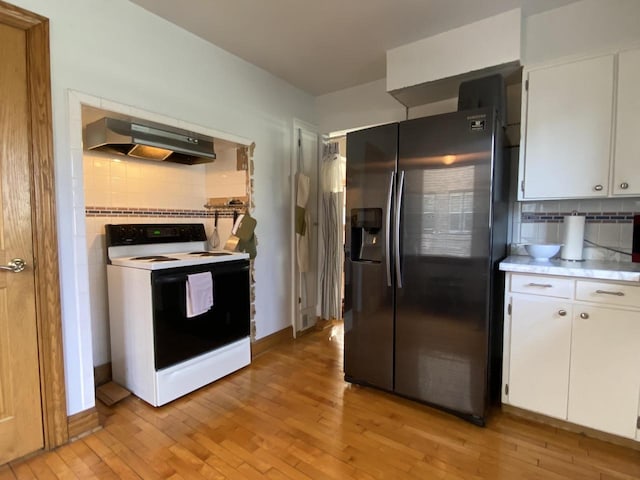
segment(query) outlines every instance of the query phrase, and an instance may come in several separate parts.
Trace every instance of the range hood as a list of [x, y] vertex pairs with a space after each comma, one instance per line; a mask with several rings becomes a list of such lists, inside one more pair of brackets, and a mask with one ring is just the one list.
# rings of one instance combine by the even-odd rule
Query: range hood
[[149, 160], [174, 162], [189, 165], [212, 162], [216, 157], [214, 150], [213, 138], [204, 135], [146, 121], [137, 119], [130, 119], [126, 120], [109, 117], [105, 117], [87, 125], [84, 134], [84, 145], [85, 149]]

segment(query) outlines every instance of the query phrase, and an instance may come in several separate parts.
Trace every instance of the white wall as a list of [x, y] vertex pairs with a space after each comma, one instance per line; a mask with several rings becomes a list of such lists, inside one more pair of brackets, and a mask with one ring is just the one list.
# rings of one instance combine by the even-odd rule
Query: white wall
[[586, 54], [627, 46], [640, 41], [640, 0], [583, 0], [560, 8], [528, 17], [523, 25], [523, 64], [528, 65], [548, 61], [566, 56]]
[[386, 92], [386, 79], [376, 81], [316, 97], [315, 104], [319, 121], [319, 129], [321, 133], [327, 133], [382, 124], [406, 119], [406, 108]]
[[267, 73], [196, 37], [125, 0], [11, 0], [14, 4], [50, 18], [50, 32], [55, 164], [62, 298], [64, 347], [68, 413], [73, 414], [94, 406], [90, 319], [82, 179], [82, 152], [70, 149], [80, 133], [69, 129], [68, 89], [88, 94], [241, 136], [255, 141], [255, 215], [258, 220], [259, 253], [256, 262], [256, 321], [258, 339], [289, 325], [290, 282], [289, 277], [289, 194], [288, 171], [293, 117], [314, 122], [314, 105], [311, 97]]
[[489, 66], [506, 64], [520, 61], [521, 55], [520, 47], [521, 29], [521, 9], [515, 9], [488, 18], [392, 49], [387, 51], [387, 75], [386, 82], [388, 91], [396, 90], [484, 69]]

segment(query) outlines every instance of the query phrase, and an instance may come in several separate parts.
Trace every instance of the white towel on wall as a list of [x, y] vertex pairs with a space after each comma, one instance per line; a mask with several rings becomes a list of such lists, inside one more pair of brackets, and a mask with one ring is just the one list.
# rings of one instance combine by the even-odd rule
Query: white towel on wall
[[306, 226], [304, 234], [302, 235], [296, 233], [297, 250], [297, 261], [300, 274], [301, 273], [308, 272], [310, 268], [309, 262], [310, 250], [310, 240], [311, 218], [307, 205], [310, 191], [310, 177], [302, 173], [298, 173], [296, 204], [297, 206], [305, 209], [305, 213], [304, 217]]
[[213, 281], [211, 272], [200, 273], [187, 275], [186, 290], [186, 308], [187, 318], [195, 317], [204, 313], [211, 309], [213, 305]]

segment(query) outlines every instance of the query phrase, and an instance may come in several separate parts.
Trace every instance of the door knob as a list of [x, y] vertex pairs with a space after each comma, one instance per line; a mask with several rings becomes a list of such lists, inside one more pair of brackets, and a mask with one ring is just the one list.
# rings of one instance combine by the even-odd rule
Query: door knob
[[589, 314], [584, 312], [580, 313], [580, 318], [583, 319], [587, 319], [589, 318]]
[[566, 316], [567, 313], [566, 310], [562, 309], [558, 311], [558, 315], [563, 317]]
[[603, 185], [599, 184], [597, 185], [595, 185], [594, 188], [595, 191], [602, 191], [603, 189]]
[[18, 273], [24, 270], [26, 266], [26, 262], [23, 259], [19, 258], [14, 258], [5, 266], [0, 266], [0, 270], [4, 270], [9, 271], [13, 273]]
[[620, 184], [620, 188], [623, 189], [628, 189], [629, 185], [627, 182], [624, 182]]

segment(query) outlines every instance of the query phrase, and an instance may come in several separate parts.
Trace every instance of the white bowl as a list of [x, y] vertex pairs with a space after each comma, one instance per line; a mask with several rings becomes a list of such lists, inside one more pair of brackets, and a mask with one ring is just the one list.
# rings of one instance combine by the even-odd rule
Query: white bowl
[[544, 261], [549, 259], [554, 256], [560, 251], [561, 245], [559, 244], [529, 244], [524, 246], [528, 254], [536, 260]]

